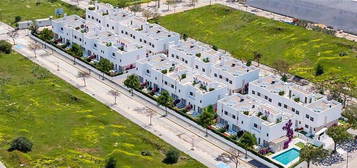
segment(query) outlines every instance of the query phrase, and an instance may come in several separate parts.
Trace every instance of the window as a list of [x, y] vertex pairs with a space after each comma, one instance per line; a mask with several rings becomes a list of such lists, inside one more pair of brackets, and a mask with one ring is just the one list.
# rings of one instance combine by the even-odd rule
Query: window
[[311, 119], [309, 120], [314, 121], [314, 118], [312, 117], [309, 118]]
[[305, 123], [305, 128], [309, 128], [310, 127], [306, 124]]
[[114, 30], [114, 26], [112, 26], [112, 30]]
[[115, 53], [112, 53], [112, 56], [115, 56]]
[[222, 79], [222, 75], [219, 75], [219, 78]]
[[255, 91], [252, 91], [252, 94], [255, 94]]
[[193, 92], [188, 93], [191, 95], [189, 96], [193, 96]]
[[258, 128], [258, 126], [255, 122], [254, 124], [254, 127], [257, 128]]
[[306, 113], [306, 118], [309, 119], [311, 117], [307, 114]]
[[226, 111], [223, 112], [225, 113], [223, 114], [228, 115], [228, 112]]
[[206, 69], [202, 68], [202, 71], [205, 72], [205, 70]]
[[217, 77], [217, 75], [218, 74], [214, 73], [214, 77]]
[[164, 81], [164, 84], [167, 85], [168, 84], [167, 81]]
[[299, 115], [299, 111], [296, 110], [296, 114]]
[[109, 27], [109, 24], [107, 24], [107, 27]]
[[267, 96], [263, 97], [267, 100], [268, 100], [268, 97]]
[[261, 96], [260, 92], [257, 92], [257, 95], [260, 96]]
[[284, 108], [288, 109], [286, 108], [289, 107], [285, 104], [284, 103]]
[[146, 70], [146, 73], [150, 73], [150, 71], [148, 70]]
[[243, 124], [243, 121], [241, 121], [241, 124]]
[[283, 105], [279, 102], [278, 101], [278, 106], [281, 107]]
[[171, 88], [174, 88], [174, 86], [175, 85], [171, 84]]
[[273, 99], [269, 98], [269, 102], [272, 102], [272, 100]]
[[268, 138], [269, 136], [268, 132], [267, 134], [266, 134]]
[[295, 108], [292, 108], [292, 111], [295, 112]]
[[195, 68], [198, 69], [198, 65], [195, 65]]
[[231, 118], [236, 119], [236, 116], [234, 115], [231, 116], [233, 117]]

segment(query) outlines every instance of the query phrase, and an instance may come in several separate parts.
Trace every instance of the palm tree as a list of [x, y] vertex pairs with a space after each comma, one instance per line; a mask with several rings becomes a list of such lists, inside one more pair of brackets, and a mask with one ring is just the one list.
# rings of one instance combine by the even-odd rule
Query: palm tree
[[312, 161], [315, 162], [320, 160], [324, 158], [328, 155], [328, 151], [324, 149], [321, 147], [315, 147], [309, 144], [310, 145], [305, 145], [300, 151], [300, 157], [301, 159], [306, 161], [307, 163], [307, 168], [311, 167], [310, 166], [310, 162]]
[[260, 60], [263, 55], [260, 53], [256, 51], [253, 52], [254, 57], [254, 61], [255, 59], [258, 63], [258, 67], [260, 64]]
[[200, 116], [199, 114], [198, 123], [201, 125], [205, 128], [205, 136], [208, 136], [208, 127], [214, 123], [215, 115], [215, 113], [212, 105], [208, 106], [208, 107], [204, 109], [203, 113]]
[[158, 104], [164, 106], [165, 108], [165, 114], [162, 116], [167, 116], [168, 112], [167, 111], [167, 107], [171, 105], [173, 100], [172, 99], [172, 98], [167, 91], [162, 91], [160, 95], [157, 100]]
[[113, 90], [113, 89], [109, 91], [109, 94], [113, 96], [114, 98], [114, 105], [117, 104], [117, 98], [120, 94], [120, 92], [116, 90]]
[[244, 132], [244, 133], [240, 139], [239, 141], [244, 147], [246, 151], [245, 158], [248, 158], [247, 152], [248, 150], [248, 148], [253, 148], [254, 145], [256, 145], [256, 137], [252, 134], [248, 132]]
[[138, 76], [134, 75], [129, 75], [125, 81], [124, 80], [124, 85], [129, 88], [130, 88], [130, 90], [133, 97], [133, 89], [139, 88], [140, 86], [140, 82]]
[[29, 47], [32, 51], [33, 50], [35, 57], [36, 59], [37, 55], [37, 50], [41, 48], [41, 47], [37, 42], [33, 43], [35, 42], [31, 42], [29, 45]]
[[83, 80], [84, 86], [86, 86], [86, 78], [88, 78], [90, 76], [88, 72], [80, 71], [78, 73], [78, 78], [82, 78]]

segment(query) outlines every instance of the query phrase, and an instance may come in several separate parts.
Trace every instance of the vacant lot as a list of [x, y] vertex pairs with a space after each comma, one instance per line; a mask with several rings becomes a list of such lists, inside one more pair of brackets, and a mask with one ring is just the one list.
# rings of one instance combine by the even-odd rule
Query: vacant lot
[[14, 25], [15, 17], [17, 16], [21, 16], [22, 20], [22, 21], [29, 20], [44, 18], [48, 18], [49, 16], [53, 16], [55, 19], [55, 9], [59, 8], [63, 8], [64, 12], [68, 15], [74, 14], [78, 14], [80, 16], [85, 13], [84, 12], [84, 11], [80, 9], [63, 2], [60, 0], [1, 0], [0, 7], [0, 21], [4, 22], [8, 24]]
[[[118, 161], [118, 167], [142, 168], [146, 167], [155, 168], [193, 168], [204, 167], [203, 165], [185, 155], [186, 159], [180, 160], [178, 164], [168, 165], [162, 163], [165, 151], [172, 147], [128, 120], [106, 106], [40, 67], [16, 53], [8, 55], [0, 54], [0, 158], [11, 168], [20, 167], [20, 164], [25, 164], [25, 167], [38, 168], [50, 167], [95, 168], [102, 167], [109, 156], [114, 156]], [[34, 144], [32, 151], [28, 153], [12, 152], [7, 152], [10, 141], [21, 136], [29, 138]], [[153, 156], [141, 156], [142, 151], [150, 151]]]
[[[236, 58], [252, 59], [255, 51], [262, 54], [261, 63], [271, 65], [276, 61], [281, 59], [286, 61], [290, 64], [290, 68], [289, 72], [314, 81], [324, 79], [332, 73], [339, 77], [346, 75], [352, 76], [355, 84], [357, 84], [357, 43], [318, 32], [314, 31], [310, 31], [303, 28], [260, 17], [244, 12], [220, 5], [212, 5], [184, 12], [166, 16], [159, 18], [158, 22], [169, 29], [181, 33], [186, 33], [190, 37], [217, 46], [230, 52]], [[324, 65], [325, 73], [317, 79], [314, 75], [314, 69], [318, 63]]]

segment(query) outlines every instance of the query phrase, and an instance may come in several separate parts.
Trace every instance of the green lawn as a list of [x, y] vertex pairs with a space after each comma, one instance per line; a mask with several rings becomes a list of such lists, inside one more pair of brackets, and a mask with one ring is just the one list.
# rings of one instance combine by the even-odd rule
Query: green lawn
[[[320, 32], [306, 30], [304, 28], [268, 19], [220, 5], [212, 5], [180, 13], [170, 15], [159, 18], [158, 23], [171, 30], [181, 33], [186, 33], [190, 37], [217, 46], [230, 52], [234, 57], [239, 58], [252, 59], [254, 50], [263, 54], [261, 61], [264, 64], [271, 65], [276, 61], [280, 59], [286, 60], [290, 65], [290, 73], [304, 77], [312, 81], [319, 80], [325, 80], [330, 74], [334, 74], [339, 77], [346, 75], [351, 76], [357, 85], [357, 43], [325, 34]], [[314, 75], [314, 69], [319, 62], [324, 66], [325, 73], [317, 79]], [[347, 56], [339, 56], [341, 52], [345, 52]]]
[[[26, 167], [37, 168], [51, 167], [94, 168], [103, 167], [104, 160], [113, 155], [118, 161], [118, 167], [133, 168], [142, 168], [146, 167], [155, 168], [197, 168], [205, 166], [183, 154], [186, 158], [173, 165], [163, 164], [164, 152], [172, 147], [157, 137], [146, 131], [88, 95], [84, 93], [18, 54], [13, 53], [8, 55], [0, 54], [0, 158], [11, 168], [19, 167], [22, 162]], [[32, 152], [26, 154], [18, 152], [7, 152], [10, 141], [20, 136], [24, 136], [30, 139], [34, 144]], [[150, 151], [153, 156], [142, 156], [141, 151]]]
[[[0, 21], [4, 22], [8, 24], [14, 25], [14, 21], [16, 16], [20, 16], [22, 17], [22, 21], [29, 20], [44, 18], [51, 16], [55, 17], [55, 9], [58, 8], [63, 8], [65, 13], [67, 13], [67, 15], [76, 14], [80, 16], [85, 13], [84, 12], [84, 11], [80, 9], [63, 2], [60, 0], [58, 0], [52, 3], [47, 0], [1, 0], [0, 7]], [[36, 1], [41, 2], [37, 5], [36, 6]]]

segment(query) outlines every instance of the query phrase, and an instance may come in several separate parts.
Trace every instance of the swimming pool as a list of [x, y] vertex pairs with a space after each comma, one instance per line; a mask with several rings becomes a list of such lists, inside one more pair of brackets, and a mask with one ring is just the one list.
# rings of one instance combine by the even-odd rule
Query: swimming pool
[[284, 165], [287, 165], [288, 164], [300, 156], [300, 152], [299, 150], [295, 148], [292, 148], [278, 155], [273, 157], [274, 160], [276, 160]]

